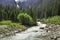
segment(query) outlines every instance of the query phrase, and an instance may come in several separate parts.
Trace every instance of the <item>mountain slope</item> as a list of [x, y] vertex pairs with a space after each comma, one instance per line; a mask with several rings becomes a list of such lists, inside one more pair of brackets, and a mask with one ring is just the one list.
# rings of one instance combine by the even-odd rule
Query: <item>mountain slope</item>
[[29, 0], [22, 2], [22, 7], [26, 8], [31, 7], [35, 7], [42, 3], [42, 0]]
[[15, 0], [0, 0], [0, 4], [5, 5], [16, 5], [16, 4]]
[[[38, 5], [43, 1], [41, 0], [26, 0], [24, 1], [20, 0], [18, 4], [20, 6], [22, 6], [24, 8], [28, 8], [30, 5], [30, 7], [34, 7]], [[14, 0], [0, 0], [0, 4], [5, 5], [18, 5], [16, 3], [18, 3]]]

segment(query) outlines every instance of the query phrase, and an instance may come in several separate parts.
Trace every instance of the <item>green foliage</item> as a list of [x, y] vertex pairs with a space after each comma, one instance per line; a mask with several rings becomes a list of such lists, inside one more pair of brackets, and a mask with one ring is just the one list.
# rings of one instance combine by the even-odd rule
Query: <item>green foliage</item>
[[20, 23], [22, 23], [24, 25], [28, 25], [29, 26], [33, 25], [33, 20], [31, 16], [30, 16], [26, 13], [20, 13], [17, 18], [19, 19]]
[[46, 18], [54, 16], [60, 15], [60, 1], [58, 0], [43, 0], [43, 1], [39, 6], [38, 5], [36, 9], [37, 11], [38, 16], [36, 17], [41, 18]]
[[[26, 9], [23, 9], [23, 8], [18, 8], [14, 6], [9, 6], [10, 5], [2, 6], [2, 5], [0, 5], [0, 21], [2, 21], [2, 20], [10, 20], [14, 22], [18, 22], [18, 20], [23, 23], [22, 24], [24, 24], [24, 25], [26, 24], [26, 25], [32, 25], [32, 24], [36, 24], [37, 21], [37, 19], [44, 18], [43, 20], [45, 20], [45, 18], [49, 18], [49, 19], [46, 20], [47, 22], [50, 21], [51, 19], [48, 17], [57, 16], [60, 15], [60, 1], [59, 0], [43, 0], [43, 2], [40, 4], [34, 7], [30, 7]], [[21, 19], [20, 18], [17, 19], [17, 17], [18, 15], [22, 15], [21, 17]], [[56, 22], [57, 19], [56, 20], [54, 20], [55, 18], [54, 19], [52, 18], [52, 21], [51, 22], [53, 22], [53, 21]], [[10, 24], [9, 21], [8, 24]], [[2, 22], [1, 24], [3, 24]], [[22, 20], [22, 21], [19, 20]], [[26, 13], [28, 13], [26, 14]], [[24, 14], [23, 13], [24, 13]], [[23, 15], [22, 14], [23, 14]], [[28, 16], [27, 15], [28, 15]], [[23, 19], [24, 19], [24, 20]], [[42, 21], [42, 20], [41, 20]], [[5, 23], [4, 24], [5, 24]]]
[[4, 6], [0, 5], [0, 20], [11, 20], [15, 22], [17, 21], [17, 16], [19, 13], [21, 9], [20, 7], [19, 9], [14, 6], [8, 6], [10, 5]]
[[20, 25], [22, 23], [13, 23], [12, 21], [8, 20], [2, 20], [1, 22], [0, 20], [0, 25], [15, 25], [19, 24]]
[[31, 7], [27, 9], [26, 10], [26, 14], [27, 12], [29, 16], [30, 15], [33, 19], [34, 23], [35, 26], [37, 22], [37, 16], [36, 9]]
[[60, 16], [53, 16], [55, 17], [51, 17], [46, 19], [45, 18], [40, 21], [42, 21], [48, 23], [60, 24]]
[[[28, 8], [28, 10], [27, 9], [17, 8], [15, 6], [9, 6], [8, 4], [7, 6], [2, 6], [2, 5], [0, 5], [0, 21], [2, 21], [2, 20], [10, 20], [14, 22], [18, 22], [17, 16], [19, 15], [19, 13], [22, 13], [24, 12], [31, 16], [34, 22], [34, 24], [36, 24], [36, 12], [33, 10], [33, 8]], [[33, 23], [31, 23], [29, 22], [29, 24], [26, 25], [30, 25], [30, 24], [33, 24]], [[29, 20], [29, 18], [27, 18], [28, 20], [27, 21]], [[30, 18], [31, 19], [31, 18]], [[30, 21], [31, 21], [31, 20]], [[25, 22], [26, 23], [26, 22]], [[28, 22], [27, 22], [28, 23]]]
[[0, 25], [7, 25], [11, 24], [11, 21], [7, 20], [8, 21], [0, 21]]
[[16, 27], [22, 29], [26, 29], [26, 27], [22, 25], [20, 24], [22, 23], [13, 23], [12, 21], [8, 20], [2, 20], [4, 21], [0, 21], [0, 25], [7, 25], [5, 26], [9, 25], [8, 28], [10, 27], [13, 28], [14, 27], [15, 28]]

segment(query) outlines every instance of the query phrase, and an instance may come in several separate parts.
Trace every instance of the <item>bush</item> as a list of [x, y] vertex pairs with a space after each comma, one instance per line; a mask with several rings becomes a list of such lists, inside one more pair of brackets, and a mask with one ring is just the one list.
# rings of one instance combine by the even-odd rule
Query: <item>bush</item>
[[20, 13], [17, 18], [18, 18], [19, 22], [23, 24], [24, 25], [28, 25], [29, 26], [33, 25], [33, 20], [31, 16], [30, 16], [26, 13]]
[[41, 20], [44, 22], [49, 23], [57, 24], [60, 24], [60, 16], [53, 16], [55, 17], [50, 17], [46, 19], [45, 18]]

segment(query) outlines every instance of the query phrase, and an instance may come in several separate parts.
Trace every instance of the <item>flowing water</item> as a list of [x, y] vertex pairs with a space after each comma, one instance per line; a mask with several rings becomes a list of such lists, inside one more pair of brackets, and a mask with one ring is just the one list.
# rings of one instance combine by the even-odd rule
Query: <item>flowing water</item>
[[27, 30], [20, 33], [15, 34], [17, 35], [7, 37], [0, 39], [1, 40], [50, 40], [48, 36], [47, 37], [47, 33], [46, 30], [42, 29], [39, 28], [41, 27], [45, 27], [46, 25], [47, 24], [43, 24], [39, 22], [37, 22], [38, 26], [34, 26], [28, 29]]

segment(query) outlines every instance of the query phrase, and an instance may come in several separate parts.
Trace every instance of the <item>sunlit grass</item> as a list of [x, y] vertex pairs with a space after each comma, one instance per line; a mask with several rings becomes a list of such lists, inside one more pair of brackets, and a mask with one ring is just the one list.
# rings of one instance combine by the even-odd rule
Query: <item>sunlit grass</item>
[[48, 23], [59, 24], [60, 24], [60, 16], [53, 16], [55, 17], [44, 18], [40, 20], [40, 21]]
[[20, 23], [15, 23], [9, 20], [2, 20], [4, 21], [0, 21], [0, 25], [13, 25], [22, 24]]
[[22, 23], [16, 23], [9, 20], [2, 20], [4, 21], [0, 21], [0, 25], [9, 25], [13, 27], [13, 26], [16, 27], [23, 29], [27, 28], [23, 25], [20, 24]]

